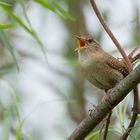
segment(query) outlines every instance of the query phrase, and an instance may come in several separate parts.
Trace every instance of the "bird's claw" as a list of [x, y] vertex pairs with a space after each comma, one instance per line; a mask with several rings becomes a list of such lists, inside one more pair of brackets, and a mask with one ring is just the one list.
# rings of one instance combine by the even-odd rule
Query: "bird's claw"
[[108, 90], [104, 95], [102, 99], [102, 101], [107, 101], [111, 100], [111, 90]]

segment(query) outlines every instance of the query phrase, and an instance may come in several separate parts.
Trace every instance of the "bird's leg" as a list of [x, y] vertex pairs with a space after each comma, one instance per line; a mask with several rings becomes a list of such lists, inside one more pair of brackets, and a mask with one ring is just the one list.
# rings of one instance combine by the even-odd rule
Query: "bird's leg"
[[111, 99], [111, 97], [110, 90], [105, 90], [104, 97], [103, 95], [102, 101], [107, 101]]

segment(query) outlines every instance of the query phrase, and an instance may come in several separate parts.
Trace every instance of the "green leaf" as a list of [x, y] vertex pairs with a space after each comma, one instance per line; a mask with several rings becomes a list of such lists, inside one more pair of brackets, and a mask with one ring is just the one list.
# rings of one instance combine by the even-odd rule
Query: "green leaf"
[[61, 17], [75, 21], [75, 18], [70, 15], [69, 12], [65, 11], [56, 0], [52, 0], [53, 4], [53, 5], [50, 3], [44, 0], [33, 0], [37, 3], [39, 3], [39, 4], [53, 12], [59, 16], [61, 16]]
[[60, 7], [60, 5], [56, 0], [52, 0], [52, 1], [57, 9], [63, 16], [64, 18], [69, 19], [75, 21], [75, 18], [71, 16], [68, 12], [63, 9], [61, 5]]
[[14, 23], [10, 23], [12, 24], [0, 24], [0, 30], [3, 30], [8, 28], [12, 28], [16, 26], [18, 24]]
[[140, 116], [137, 116], [137, 120], [140, 121]]
[[4, 115], [3, 126], [3, 130], [1, 139], [4, 140], [9, 140], [10, 136], [10, 121], [9, 112], [7, 109], [4, 114], [6, 115]]
[[99, 130], [95, 132], [90, 134], [87, 138], [84, 139], [86, 140], [92, 140], [90, 139], [95, 140], [97, 140], [100, 134], [100, 130]]
[[10, 6], [12, 5], [4, 2], [0, 2], [0, 5], [3, 6]]
[[[85, 139], [86, 140], [98, 140], [98, 139], [100, 136], [100, 130], [98, 130], [88, 135]], [[113, 132], [121, 136], [122, 134], [118, 131], [114, 130], [113, 128], [109, 128], [108, 131], [109, 132]], [[101, 131], [104, 132], [104, 129]]]
[[42, 43], [37, 34], [33, 28], [31, 23], [26, 12], [26, 9], [24, 4], [22, 0], [17, 0], [21, 5], [23, 12], [25, 18], [29, 26], [32, 33], [31, 36], [32, 34], [32, 36], [36, 41], [39, 45], [41, 49], [44, 54], [44, 55], [46, 59], [46, 54], [43, 43]]
[[50, 10], [55, 13], [55, 9], [49, 2], [42, 0], [33, 0], [37, 3], [38, 3], [44, 7]]
[[41, 49], [45, 56], [46, 58], [46, 53], [45, 52], [43, 43], [42, 43], [36, 33], [33, 29], [29, 29], [22, 21], [19, 17], [18, 17], [6, 6], [2, 6], [2, 7], [12, 19], [16, 21], [21, 27], [33, 37], [39, 45]]
[[19, 18], [6, 6], [2, 6], [2, 8], [6, 11], [9, 16], [22, 26], [28, 33], [32, 34], [32, 32]]
[[22, 136], [22, 130], [23, 122], [20, 122], [17, 128], [16, 133], [16, 140], [21, 140]]
[[134, 138], [137, 139], [137, 137], [140, 132], [140, 119], [138, 119], [137, 122], [133, 128], [130, 135], [129, 140], [134, 140]]
[[18, 62], [17, 61], [16, 57], [14, 53], [14, 51], [11, 45], [7, 36], [5, 32], [1, 30], [0, 33], [0, 38], [2, 42], [4, 47], [9, 50], [9, 51], [11, 54], [15, 64], [18, 70], [19, 70]]

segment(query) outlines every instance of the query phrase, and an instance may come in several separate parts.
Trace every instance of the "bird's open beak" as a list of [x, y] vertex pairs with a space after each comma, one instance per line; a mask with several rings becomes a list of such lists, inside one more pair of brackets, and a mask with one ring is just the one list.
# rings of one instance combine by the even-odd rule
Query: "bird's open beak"
[[76, 36], [77, 40], [77, 48], [74, 50], [76, 51], [80, 49], [85, 48], [86, 42], [87, 41], [83, 38], [79, 36]]

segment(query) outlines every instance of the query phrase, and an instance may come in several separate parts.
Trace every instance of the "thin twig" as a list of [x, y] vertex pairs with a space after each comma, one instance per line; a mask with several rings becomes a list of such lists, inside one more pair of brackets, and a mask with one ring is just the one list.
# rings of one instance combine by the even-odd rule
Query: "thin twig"
[[[136, 138], [128, 132], [126, 133], [129, 133], [129, 136], [134, 140], [136, 140]], [[127, 130], [128, 129], [125, 129], [124, 125], [123, 127], [126, 132]], [[134, 128], [133, 126], [132, 130]], [[131, 129], [131, 128], [130, 127], [130, 129]]]
[[[127, 66], [129, 72], [131, 72], [133, 69], [132, 65], [128, 57], [125, 52], [122, 48], [120, 44], [117, 39], [116, 39], [114, 35], [108, 27], [106, 23], [105, 22], [105, 21], [101, 15], [99, 10], [95, 2], [95, 0], [90, 0], [90, 2], [93, 8], [95, 13], [99, 20], [102, 25], [107, 33], [110, 37], [112, 41], [113, 41], [115, 45], [118, 49], [123, 57]], [[138, 114], [136, 113], [133, 113], [132, 118], [129, 125], [127, 129], [129, 132], [129, 133], [126, 131], [123, 136], [124, 136], [122, 140], [126, 140], [131, 130], [130, 127], [133, 127], [135, 124], [137, 117]], [[137, 87], [133, 90], [134, 92], [134, 102], [133, 107], [135, 111], [136, 112], [138, 111], [138, 89]]]
[[123, 135], [121, 139], [124, 140], [126, 140], [129, 135], [131, 131], [134, 126], [137, 119], [139, 107], [138, 109], [138, 97], [139, 99], [137, 92], [138, 94], [138, 87], [137, 87], [135, 88], [134, 89], [134, 99], [133, 108], [133, 112], [131, 120], [127, 128], [125, 133]]
[[[108, 130], [109, 126], [112, 113], [112, 109], [111, 111], [108, 115], [106, 121], [104, 133], [103, 138], [103, 140], [106, 140], [107, 138]], [[105, 95], [106, 93], [107, 94], [108, 90], [105, 90]], [[107, 96], [107, 95], [106, 95], [106, 96]]]
[[107, 33], [110, 37], [113, 42], [120, 52], [126, 62], [126, 64], [128, 68], [129, 72], [132, 71], [132, 65], [124, 50], [122, 48], [120, 44], [109, 28], [105, 22], [105, 21], [101, 15], [99, 10], [95, 2], [95, 0], [90, 0], [91, 6], [92, 4], [93, 9], [96, 14], [96, 15], [98, 18], [100, 22], [104, 28]]
[[103, 140], [106, 140], [107, 139], [107, 135], [109, 126], [112, 113], [112, 111], [108, 114], [107, 119], [104, 133]]

